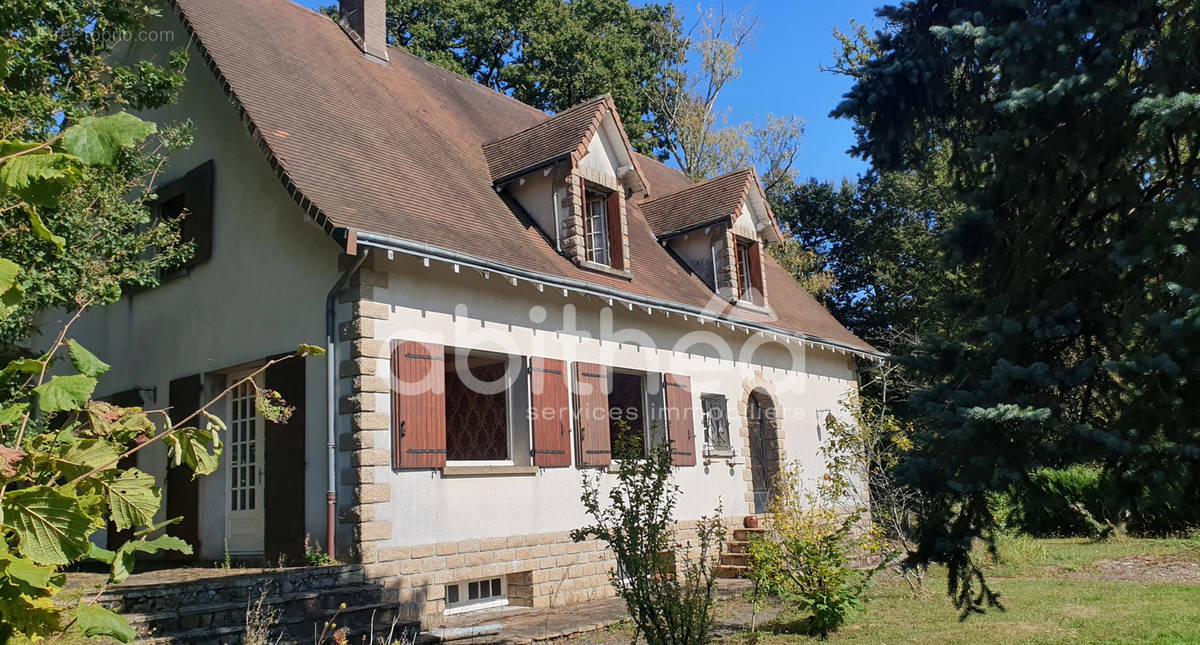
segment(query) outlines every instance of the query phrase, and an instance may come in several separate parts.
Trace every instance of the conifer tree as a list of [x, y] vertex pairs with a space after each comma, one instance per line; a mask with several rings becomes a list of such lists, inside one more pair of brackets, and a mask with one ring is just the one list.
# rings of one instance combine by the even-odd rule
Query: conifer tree
[[917, 169], [945, 154], [954, 200], [962, 206], [945, 233], [948, 269], [963, 277], [963, 284], [945, 286], [938, 300], [947, 321], [906, 359], [928, 377], [929, 386], [909, 401], [925, 420], [904, 476], [931, 501], [917, 559], [950, 564], [949, 590], [964, 613], [999, 604], [970, 555], [974, 539], [991, 537], [997, 527], [988, 506], [990, 495], [1026, 480], [1038, 467], [1102, 463], [1118, 495], [1118, 516], [1105, 519], [1147, 529], [1165, 529], [1200, 522], [1200, 415], [1200, 264], [1196, 256], [1200, 233], [1200, 3], [1188, 0], [1150, 2], [1055, 0], [1004, 2], [918, 0], [879, 10], [887, 28], [873, 37], [868, 56], [852, 72], [857, 82], [834, 114], [853, 119], [858, 140], [855, 150], [880, 171]]

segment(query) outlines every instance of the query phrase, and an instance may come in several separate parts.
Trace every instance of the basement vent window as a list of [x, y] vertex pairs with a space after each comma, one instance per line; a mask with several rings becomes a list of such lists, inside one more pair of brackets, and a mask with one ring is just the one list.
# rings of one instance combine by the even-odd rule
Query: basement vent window
[[448, 584], [445, 588], [445, 596], [446, 614], [452, 614], [508, 605], [506, 582], [503, 577], [495, 577], [486, 579]]

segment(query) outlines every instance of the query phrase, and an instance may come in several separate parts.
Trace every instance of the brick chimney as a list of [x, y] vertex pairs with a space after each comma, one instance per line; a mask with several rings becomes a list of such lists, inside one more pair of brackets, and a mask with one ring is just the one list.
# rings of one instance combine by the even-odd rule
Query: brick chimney
[[386, 62], [388, 58], [387, 49], [385, 0], [340, 0], [340, 25], [366, 55], [381, 62]]

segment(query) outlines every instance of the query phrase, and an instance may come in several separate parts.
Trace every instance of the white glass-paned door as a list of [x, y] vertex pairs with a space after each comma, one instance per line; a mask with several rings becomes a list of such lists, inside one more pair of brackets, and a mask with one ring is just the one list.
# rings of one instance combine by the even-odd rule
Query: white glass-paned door
[[263, 441], [264, 433], [263, 420], [255, 409], [255, 388], [250, 382], [239, 384], [229, 396], [228, 435], [225, 449], [227, 470], [227, 515], [228, 519], [227, 548], [231, 554], [257, 554], [263, 551], [264, 514], [263, 509]]

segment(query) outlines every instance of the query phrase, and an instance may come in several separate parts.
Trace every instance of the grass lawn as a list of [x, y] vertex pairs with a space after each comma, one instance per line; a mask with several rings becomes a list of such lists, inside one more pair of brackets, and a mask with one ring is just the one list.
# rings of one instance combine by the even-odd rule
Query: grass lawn
[[[830, 636], [828, 643], [890, 644], [1143, 643], [1171, 644], [1200, 643], [1200, 540], [1126, 540], [1102, 543], [1073, 540], [1006, 539], [1000, 549], [1001, 562], [988, 567], [989, 584], [1000, 594], [1007, 611], [992, 611], [961, 621], [946, 593], [944, 571], [931, 571], [923, 597], [912, 597], [907, 585], [897, 579], [878, 578], [862, 611], [854, 615], [839, 633]], [[749, 606], [742, 601], [728, 601], [718, 611], [719, 643], [736, 644], [756, 642], [745, 629], [749, 621]], [[767, 622], [756, 643], [772, 645], [819, 642], [815, 639], [787, 632], [787, 626], [799, 617], [784, 614]], [[632, 630], [623, 626], [610, 635], [627, 640]]]

